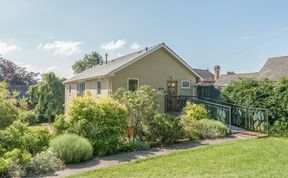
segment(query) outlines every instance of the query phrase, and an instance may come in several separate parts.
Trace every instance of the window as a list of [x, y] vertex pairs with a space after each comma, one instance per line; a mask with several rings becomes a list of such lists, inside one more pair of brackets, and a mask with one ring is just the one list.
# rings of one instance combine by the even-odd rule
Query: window
[[97, 81], [97, 95], [101, 95], [101, 81]]
[[69, 86], [69, 90], [68, 88], [69, 92], [70, 94], [71, 92], [71, 88], [72, 88], [70, 84]]
[[181, 88], [184, 89], [190, 89], [191, 87], [190, 88], [191, 83], [190, 80], [182, 80], [181, 83]]
[[139, 79], [128, 79], [128, 90], [130, 91], [134, 91], [138, 89], [139, 85]]
[[81, 83], [77, 83], [77, 95], [79, 96], [83, 95], [83, 94], [85, 90], [85, 82], [79, 82]]

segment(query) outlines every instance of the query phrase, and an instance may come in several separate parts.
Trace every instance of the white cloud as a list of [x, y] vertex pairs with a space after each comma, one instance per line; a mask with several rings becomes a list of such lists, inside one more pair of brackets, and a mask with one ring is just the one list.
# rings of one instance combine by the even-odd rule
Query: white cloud
[[51, 66], [46, 68], [46, 72], [50, 72], [54, 71], [59, 67], [55, 66]]
[[131, 49], [136, 50], [142, 47], [138, 42], [135, 42], [131, 44], [130, 47]]
[[9, 44], [4, 42], [0, 42], [0, 55], [5, 55], [9, 53], [17, 51], [21, 51], [21, 48], [15, 45]]
[[[43, 66], [41, 67], [36, 65], [26, 64], [25, 65], [21, 65], [21, 66], [26, 68], [27, 71], [39, 73], [41, 74], [50, 72], [54, 72], [56, 75], [64, 77], [69, 77], [70, 75], [70, 73], [65, 70], [61, 69], [60, 71], [59, 67], [55, 66], [43, 67]], [[40, 78], [41, 78], [41, 75], [37, 76]]]
[[65, 41], [55, 41], [52, 43], [40, 43], [37, 48], [49, 51], [53, 51], [53, 55], [66, 56], [70, 56], [74, 54], [80, 53], [81, 52], [80, 47], [82, 43], [83, 42]]
[[126, 40], [124, 39], [120, 39], [114, 42], [114, 40], [108, 43], [104, 43], [101, 45], [101, 49], [108, 50], [106, 51], [111, 50], [113, 50], [121, 48], [126, 44]]
[[251, 39], [251, 36], [242, 36], [241, 39], [243, 40], [247, 40]]

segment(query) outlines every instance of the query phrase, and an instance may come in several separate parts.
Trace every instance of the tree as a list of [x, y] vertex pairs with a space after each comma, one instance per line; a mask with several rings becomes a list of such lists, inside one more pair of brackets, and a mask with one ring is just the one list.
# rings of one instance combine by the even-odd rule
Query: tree
[[62, 82], [66, 79], [60, 78], [58, 78], [52, 71], [51, 73], [47, 73], [42, 75], [42, 80], [40, 83], [30, 86], [28, 90], [28, 94], [30, 95], [30, 101], [33, 102], [37, 103], [35, 110], [37, 114], [44, 115], [50, 121], [51, 117], [64, 112], [64, 96], [65, 88]]
[[82, 72], [86, 70], [87, 69], [91, 68], [96, 65], [103, 62], [102, 56], [95, 52], [90, 53], [92, 54], [87, 54], [82, 58], [84, 59], [80, 59], [76, 61], [72, 67], [72, 68], [74, 72], [74, 74], [77, 74]]
[[18, 119], [19, 114], [18, 110], [15, 105], [16, 104], [16, 100], [14, 95], [11, 95], [9, 91], [8, 92], [7, 84], [3, 82], [1, 82], [0, 85], [0, 129], [3, 129], [7, 127], [11, 124], [16, 120]]
[[233, 71], [227, 71], [228, 76], [230, 74], [237, 74]]
[[143, 85], [145, 86], [141, 86], [138, 90], [134, 91], [126, 91], [125, 89], [121, 88], [120, 88], [114, 93], [112, 97], [117, 100], [121, 103], [126, 105], [125, 106], [127, 107], [129, 115], [129, 121], [128, 125], [131, 126], [136, 127], [140, 124], [142, 120], [148, 119], [154, 116], [156, 112], [159, 105], [158, 100], [160, 96], [160, 94], [157, 90], [153, 89], [152, 90], [149, 86]]
[[35, 84], [37, 81], [36, 77], [38, 76], [38, 73], [30, 72], [27, 71], [26, 68], [18, 66], [11, 61], [7, 59], [0, 57], [0, 82], [4, 81], [11, 85], [28, 85]]

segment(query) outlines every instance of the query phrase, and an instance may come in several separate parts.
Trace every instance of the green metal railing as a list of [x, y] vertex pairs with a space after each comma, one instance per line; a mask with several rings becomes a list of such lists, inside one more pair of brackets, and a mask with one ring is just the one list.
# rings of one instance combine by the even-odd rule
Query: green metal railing
[[220, 121], [229, 127], [230, 130], [231, 128], [232, 123], [231, 120], [231, 107], [221, 104], [211, 102], [198, 99], [196, 98], [198, 97], [183, 96], [179, 96], [179, 104], [178, 102], [179, 107], [179, 111], [183, 111], [182, 110], [186, 105], [187, 102], [189, 102], [197, 104], [202, 104], [205, 108], [207, 111], [210, 118]]
[[200, 104], [204, 105], [209, 114], [211, 118], [218, 120], [224, 123], [229, 126], [230, 129], [232, 124], [233, 125], [241, 127], [250, 130], [264, 133], [268, 133], [269, 127], [268, 117], [269, 113], [268, 109], [261, 108], [245, 107], [224, 102], [217, 100], [210, 99], [206, 98], [200, 98], [188, 96], [178, 96], [178, 109], [180, 113], [188, 101], [192, 103]]
[[231, 106], [231, 113], [232, 117], [231, 121], [232, 125], [238, 126], [244, 128], [255, 131], [266, 133], [268, 133], [269, 129], [269, 110], [264, 108], [248, 107], [238, 105], [208, 98], [201, 98], [201, 100], [223, 104], [229, 106]]

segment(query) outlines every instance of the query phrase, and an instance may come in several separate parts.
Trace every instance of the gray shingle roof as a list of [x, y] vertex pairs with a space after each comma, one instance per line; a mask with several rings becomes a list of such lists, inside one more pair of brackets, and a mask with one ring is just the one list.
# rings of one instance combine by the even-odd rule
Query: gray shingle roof
[[80, 80], [84, 80], [91, 79], [99, 77], [108, 75], [109, 74], [115, 70], [131, 62], [135, 59], [154, 49], [155, 49], [161, 45], [163, 44], [159, 44], [149, 48], [147, 50], [145, 49], [135, 52], [125, 55], [115, 59], [111, 60], [106, 63], [105, 63], [98, 65], [95, 66], [80, 73], [65, 81], [64, 83], [67, 83]]
[[288, 56], [281, 56], [283, 57], [279, 57], [269, 58], [259, 72], [253, 73], [234, 74], [230, 75], [221, 75], [219, 79], [213, 84], [216, 86], [224, 86], [228, 84], [233, 81], [238, 81], [242, 78], [249, 78], [262, 79], [266, 78], [272, 81], [275, 81], [282, 77], [288, 77]]
[[288, 56], [281, 56], [283, 57], [279, 57], [269, 58], [262, 68], [261, 69], [259, 73], [259, 78], [267, 78], [273, 81], [275, 81], [280, 78], [283, 77], [288, 77]]
[[208, 70], [203, 69], [199, 69], [193, 68], [194, 71], [201, 76], [203, 80], [208, 81], [214, 81], [214, 74], [212, 73]]
[[216, 86], [222, 87], [225, 86], [233, 81], [239, 81], [244, 78], [254, 78], [256, 79], [258, 77], [259, 73], [257, 72], [255, 73], [251, 73], [235, 74], [229, 74], [221, 75], [219, 78], [214, 84]]
[[167, 46], [166, 47], [165, 43], [162, 43], [149, 48], [148, 48], [135, 52], [126, 55], [109, 61], [108, 62], [103, 64], [97, 65], [80, 73], [65, 81], [64, 83], [66, 83], [84, 80], [93, 79], [100, 77], [102, 77], [112, 75], [117, 71], [139, 59], [147, 54], [148, 54], [154, 51], [163, 47], [166, 49], [173, 55], [184, 65], [192, 72], [197, 76], [200, 78], [202, 78], [199, 74], [194, 71], [191, 67]]

